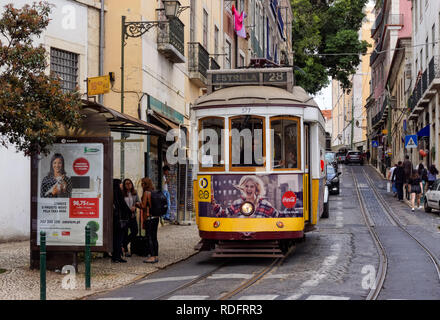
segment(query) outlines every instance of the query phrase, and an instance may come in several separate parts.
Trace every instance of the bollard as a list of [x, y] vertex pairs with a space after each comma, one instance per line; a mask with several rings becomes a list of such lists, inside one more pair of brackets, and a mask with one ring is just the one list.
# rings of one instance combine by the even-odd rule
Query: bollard
[[40, 300], [46, 300], [46, 234], [43, 230], [40, 233]]
[[86, 290], [90, 290], [91, 286], [91, 263], [90, 242], [90, 227], [87, 225], [85, 228], [85, 286]]

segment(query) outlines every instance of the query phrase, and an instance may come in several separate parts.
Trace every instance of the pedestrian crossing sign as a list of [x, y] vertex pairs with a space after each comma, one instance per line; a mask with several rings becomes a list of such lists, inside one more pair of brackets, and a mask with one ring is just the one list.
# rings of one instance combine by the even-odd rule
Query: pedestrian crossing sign
[[418, 143], [417, 140], [417, 135], [408, 135], [406, 136], [405, 137], [405, 148], [417, 148]]

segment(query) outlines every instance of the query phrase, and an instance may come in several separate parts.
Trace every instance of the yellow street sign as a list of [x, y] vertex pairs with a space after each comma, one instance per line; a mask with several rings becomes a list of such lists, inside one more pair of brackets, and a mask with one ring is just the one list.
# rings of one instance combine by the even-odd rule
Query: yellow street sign
[[88, 86], [87, 90], [88, 96], [92, 96], [97, 95], [108, 93], [110, 90], [110, 77], [111, 76], [108, 75], [104, 76], [88, 78], [87, 80]]
[[385, 134], [383, 135], [388, 134], [388, 130], [387, 129], [383, 129], [385, 130], [382, 130], [382, 134]]

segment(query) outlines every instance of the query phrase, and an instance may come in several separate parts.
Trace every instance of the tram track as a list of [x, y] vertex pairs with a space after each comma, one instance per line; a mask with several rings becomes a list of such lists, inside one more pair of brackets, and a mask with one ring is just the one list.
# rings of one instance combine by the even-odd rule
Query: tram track
[[[364, 216], [367, 226], [371, 234], [379, 253], [379, 269], [377, 273], [375, 286], [370, 291], [367, 297], [367, 300], [376, 300], [383, 288], [389, 266], [387, 252], [385, 247], [381, 240], [379, 235], [376, 231], [376, 226], [374, 220], [371, 216], [366, 205], [365, 200], [361, 194], [360, 190], [359, 181], [353, 169], [351, 168], [352, 175], [355, 182], [356, 191], [360, 204], [361, 211]], [[365, 179], [369, 188], [373, 193], [375, 198], [383, 209], [385, 214], [391, 225], [396, 227], [416, 243], [430, 259], [434, 265], [439, 279], [440, 281], [440, 263], [433, 252], [421, 241], [409, 231], [405, 227], [397, 216], [393, 209], [386, 201], [377, 189], [371, 177], [370, 178], [363, 167], [360, 173]]]
[[366, 225], [371, 235], [374, 242], [379, 255], [379, 269], [376, 275], [376, 280], [374, 285], [370, 290], [367, 296], [366, 300], [376, 300], [379, 295], [384, 283], [388, 267], [388, 259], [385, 248], [380, 239], [377, 233], [374, 228], [374, 224], [370, 215], [369, 214], [359, 190], [359, 185], [358, 180], [351, 167], [351, 171], [355, 186], [356, 193], [359, 201], [361, 213], [365, 220]]
[[424, 250], [429, 257], [433, 263], [435, 267], [440, 281], [440, 261], [436, 257], [434, 253], [420, 240], [410, 232], [404, 226], [391, 207], [385, 200], [382, 195], [378, 192], [376, 187], [370, 177], [366, 173], [362, 167], [362, 171], [376, 196], [387, 211], [390, 219], [392, 219], [397, 226], [415, 241], [416, 241], [419, 246]]
[[[296, 246], [292, 246], [284, 256], [272, 259], [269, 264], [265, 266], [256, 272], [248, 279], [247, 279], [238, 286], [221, 295], [217, 300], [227, 300], [233, 297], [242, 292], [253, 285], [257, 282], [262, 279], [269, 273], [282, 264], [287, 257], [293, 252]], [[229, 259], [223, 263], [215, 268], [201, 275], [196, 278], [191, 280], [172, 290], [161, 295], [151, 300], [165, 300], [172, 297], [175, 294], [180, 291], [191, 288], [193, 286], [207, 279], [222, 269], [229, 266], [229, 264], [233, 259]]]

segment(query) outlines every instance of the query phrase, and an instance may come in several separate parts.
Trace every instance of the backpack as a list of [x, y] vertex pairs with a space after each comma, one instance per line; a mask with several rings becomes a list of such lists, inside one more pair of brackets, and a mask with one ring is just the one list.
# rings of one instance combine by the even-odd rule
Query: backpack
[[168, 209], [168, 202], [166, 197], [162, 191], [152, 191], [151, 194], [151, 203], [150, 212], [151, 216], [155, 217], [159, 217], [164, 215], [167, 213]]

